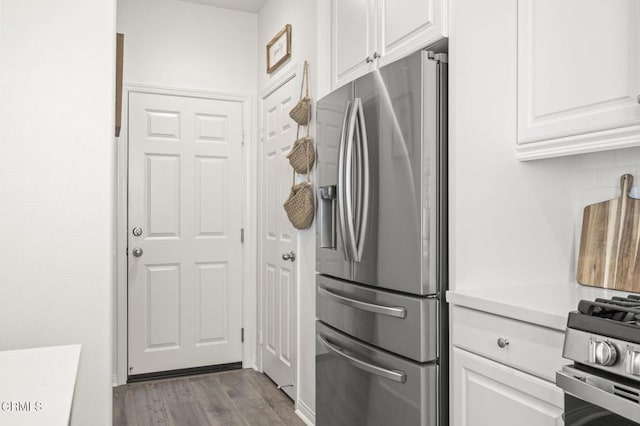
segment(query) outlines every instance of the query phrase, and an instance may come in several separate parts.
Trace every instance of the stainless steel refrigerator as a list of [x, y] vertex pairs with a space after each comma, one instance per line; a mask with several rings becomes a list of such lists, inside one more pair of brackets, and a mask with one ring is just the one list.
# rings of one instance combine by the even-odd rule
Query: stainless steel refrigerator
[[316, 423], [320, 426], [347, 425], [448, 425], [447, 312], [444, 296], [447, 284], [447, 55], [422, 51], [374, 71], [324, 97], [317, 104], [318, 214], [316, 225], [317, 260], [316, 386]]

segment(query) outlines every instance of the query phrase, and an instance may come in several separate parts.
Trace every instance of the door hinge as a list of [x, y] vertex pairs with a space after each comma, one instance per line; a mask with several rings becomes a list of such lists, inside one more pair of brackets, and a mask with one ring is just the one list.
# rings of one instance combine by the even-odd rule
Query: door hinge
[[241, 243], [244, 243], [244, 228], [241, 228], [240, 235], [240, 239]]
[[244, 328], [241, 328], [241, 342], [244, 342]]
[[126, 249], [126, 257], [128, 257], [129, 251], [128, 246]]

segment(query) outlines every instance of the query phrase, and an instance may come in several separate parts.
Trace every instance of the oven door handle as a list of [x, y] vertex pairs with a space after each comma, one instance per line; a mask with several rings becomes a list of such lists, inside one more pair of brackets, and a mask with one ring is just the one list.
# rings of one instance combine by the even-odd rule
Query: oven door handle
[[[606, 379], [574, 368], [570, 366], [564, 366], [561, 371], [556, 372], [556, 383], [564, 392], [589, 403], [593, 404], [634, 421], [640, 423], [640, 410], [638, 404], [613, 393], [617, 391], [620, 395], [624, 395], [626, 386]], [[614, 389], [614, 384], [618, 389]], [[610, 388], [611, 392], [606, 390]]]
[[396, 382], [402, 383], [406, 383], [406, 373], [399, 370], [391, 370], [370, 363], [357, 358], [349, 354], [342, 348], [329, 342], [320, 333], [317, 337], [319, 341], [323, 344], [335, 354], [341, 357], [354, 366], [362, 370]]

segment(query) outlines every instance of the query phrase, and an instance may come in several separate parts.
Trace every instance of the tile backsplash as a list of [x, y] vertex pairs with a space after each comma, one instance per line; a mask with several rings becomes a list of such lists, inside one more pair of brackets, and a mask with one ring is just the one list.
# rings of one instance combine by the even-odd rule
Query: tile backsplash
[[634, 176], [634, 186], [631, 191], [631, 197], [640, 198], [640, 147], [624, 149], [587, 154], [583, 154], [576, 157], [576, 170], [574, 178], [574, 202], [576, 219], [575, 238], [575, 254], [576, 262], [579, 249], [583, 210], [585, 206], [618, 197], [620, 193], [620, 178], [625, 172]]
[[608, 151], [590, 154], [585, 154], [578, 156], [576, 161], [575, 190], [577, 207], [581, 210], [587, 205], [614, 198], [620, 195], [620, 178], [625, 172], [634, 176], [634, 187], [631, 195], [640, 198], [640, 181], [638, 180], [640, 168], [640, 148], [630, 148], [613, 151]]

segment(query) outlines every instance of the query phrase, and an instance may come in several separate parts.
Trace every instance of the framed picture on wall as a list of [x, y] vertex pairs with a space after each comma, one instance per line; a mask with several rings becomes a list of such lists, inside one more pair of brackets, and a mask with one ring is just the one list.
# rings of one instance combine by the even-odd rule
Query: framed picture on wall
[[281, 31], [276, 34], [266, 47], [267, 55], [267, 73], [272, 73], [288, 59], [291, 57], [291, 25], [287, 24]]

